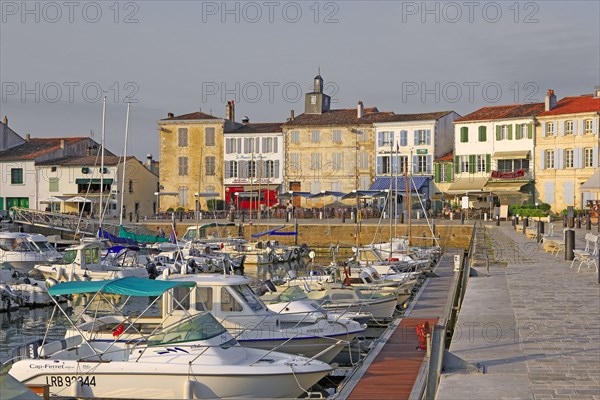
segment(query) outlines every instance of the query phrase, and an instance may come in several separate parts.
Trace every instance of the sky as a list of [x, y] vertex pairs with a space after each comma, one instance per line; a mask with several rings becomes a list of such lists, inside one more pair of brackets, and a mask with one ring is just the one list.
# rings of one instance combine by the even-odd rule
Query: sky
[[600, 1], [451, 1], [447, 2], [395, 1], [259, 1], [255, 2], [221, 1], [0, 1], [0, 116], [7, 115], [10, 127], [23, 136], [42, 137], [90, 136], [100, 142], [102, 126], [102, 97], [107, 96], [106, 147], [117, 155], [123, 152], [127, 101], [131, 103], [128, 152], [143, 160], [148, 153], [159, 159], [157, 122], [172, 111], [175, 115], [201, 111], [223, 118], [227, 100], [235, 100], [237, 121], [246, 116], [253, 122], [285, 122], [293, 109], [297, 115], [303, 112], [305, 93], [312, 90], [312, 80], [319, 70], [325, 82], [325, 92], [332, 96], [332, 108], [354, 108], [359, 100], [382, 111], [409, 113], [454, 110], [463, 116], [483, 106], [543, 101], [547, 89], [554, 89], [558, 98], [589, 93], [600, 83]]

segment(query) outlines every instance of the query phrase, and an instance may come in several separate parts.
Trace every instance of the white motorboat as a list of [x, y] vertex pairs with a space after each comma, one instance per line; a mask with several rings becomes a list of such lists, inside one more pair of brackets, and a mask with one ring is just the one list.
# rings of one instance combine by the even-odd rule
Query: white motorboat
[[115, 263], [110, 260], [100, 260], [101, 245], [97, 242], [84, 242], [85, 243], [66, 249], [63, 255], [62, 262], [60, 263], [36, 265], [34, 268], [42, 273], [46, 279], [52, 278], [58, 281], [89, 280], [102, 280], [126, 277], [134, 277], [147, 278], [148, 276], [146, 269], [138, 266], [122, 266]]
[[38, 234], [34, 234], [0, 231], [0, 262], [9, 262], [15, 267], [21, 269], [26, 269], [31, 268], [36, 264], [50, 262], [58, 262], [61, 258], [60, 253], [50, 244], [45, 236]]
[[[57, 342], [46, 343], [42, 340], [28, 344], [15, 351], [16, 360], [8, 373], [27, 386], [48, 385], [51, 396], [67, 397], [115, 399], [191, 399], [214, 398], [293, 398], [305, 393], [331, 370], [330, 366], [320, 361], [292, 355], [242, 347], [208, 312], [199, 312], [183, 317], [170, 314], [162, 318], [144, 317], [144, 313], [162, 297], [156, 297], [141, 315], [136, 317], [94, 316], [85, 324], [73, 327], [75, 334]], [[124, 278], [108, 281], [62, 283], [51, 288], [49, 294], [89, 294], [100, 297], [113, 294], [129, 296], [160, 296], [170, 290], [188, 293], [180, 299], [190, 299], [190, 289], [196, 285], [192, 282], [158, 281], [135, 278]]]
[[[251, 281], [247, 276], [210, 274], [170, 275], [168, 280], [194, 282], [197, 286], [191, 302], [184, 307], [191, 313], [206, 309], [212, 313], [218, 321], [226, 327], [243, 346], [269, 350], [274, 348], [278, 351], [314, 357], [329, 363], [342, 349], [367, 327], [349, 319], [330, 320], [317, 314], [308, 315], [300, 320], [289, 321], [269, 309], [252, 290], [249, 285]], [[173, 310], [173, 315], [184, 311]], [[178, 292], [174, 291], [176, 298]]]
[[47, 291], [47, 286], [45, 281], [36, 279], [15, 268], [10, 263], [4, 262], [0, 264], [0, 282], [3, 286], [4, 295], [10, 302], [22, 307], [30, 307], [43, 306], [53, 304], [53, 301]]

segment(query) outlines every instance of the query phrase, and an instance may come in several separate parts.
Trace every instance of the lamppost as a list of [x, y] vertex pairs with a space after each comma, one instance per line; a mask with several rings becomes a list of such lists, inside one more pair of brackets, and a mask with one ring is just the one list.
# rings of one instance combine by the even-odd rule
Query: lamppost
[[236, 192], [234, 193], [236, 206], [236, 211], [238, 215], [238, 219], [239, 217], [240, 210], [239, 207], [239, 192]]

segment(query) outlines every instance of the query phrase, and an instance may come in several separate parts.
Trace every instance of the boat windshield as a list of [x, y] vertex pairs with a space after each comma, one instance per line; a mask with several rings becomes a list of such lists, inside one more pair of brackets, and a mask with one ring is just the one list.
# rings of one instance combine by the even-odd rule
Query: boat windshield
[[51, 252], [55, 251], [55, 248], [48, 243], [50, 242], [44, 241], [33, 241], [32, 243], [42, 252]]
[[159, 333], [151, 336], [148, 342], [149, 346], [154, 346], [187, 342], [207, 340], [227, 332], [225, 328], [208, 312], [197, 314], [182, 320], [166, 328]]
[[283, 291], [276, 299], [276, 302], [281, 303], [285, 302], [285, 303], [293, 301], [304, 300], [308, 298], [306, 294], [299, 287], [295, 286], [290, 286]]
[[62, 262], [68, 264], [74, 262], [77, 255], [77, 250], [65, 250], [65, 251], [63, 254]]
[[239, 294], [246, 302], [252, 310], [257, 311], [266, 308], [261, 300], [256, 296], [252, 290], [248, 285], [234, 285], [230, 287]]
[[0, 248], [6, 251], [21, 252], [37, 251], [23, 238], [6, 238], [4, 239], [0, 239]]

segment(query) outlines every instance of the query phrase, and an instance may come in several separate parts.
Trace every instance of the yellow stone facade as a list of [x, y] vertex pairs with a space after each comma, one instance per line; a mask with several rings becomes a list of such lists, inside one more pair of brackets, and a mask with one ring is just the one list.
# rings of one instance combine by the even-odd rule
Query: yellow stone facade
[[[181, 206], [186, 210], [196, 210], [196, 193], [211, 192], [217, 192], [220, 199], [224, 198], [223, 171], [224, 136], [224, 120], [212, 117], [195, 119], [179, 119], [170, 115], [170, 118], [159, 121], [158, 126], [160, 141], [160, 177], [161, 193], [175, 193], [179, 195], [161, 195], [159, 209], [164, 211], [170, 208], [176, 209]], [[200, 208], [206, 211], [208, 198], [200, 197]], [[180, 138], [180, 131], [187, 129], [187, 142], [182, 142]]]
[[[285, 191], [295, 190], [305, 192], [336, 191], [348, 193], [356, 189], [368, 189], [373, 180], [374, 174], [374, 129], [372, 125], [354, 125], [324, 126], [312, 125], [310, 126], [284, 126], [283, 130], [286, 150], [284, 174], [285, 178]], [[333, 201], [329, 196], [318, 200], [306, 201], [303, 205], [314, 207], [318, 207]]]
[[584, 194], [579, 189], [580, 185], [586, 182], [598, 168], [599, 127], [600, 123], [598, 112], [581, 113], [552, 116], [538, 116], [539, 123], [536, 127], [536, 156], [535, 174], [536, 197], [537, 201], [550, 204], [553, 212], [560, 212], [571, 205], [576, 209], [586, 208], [586, 200], [598, 199], [598, 194]]

